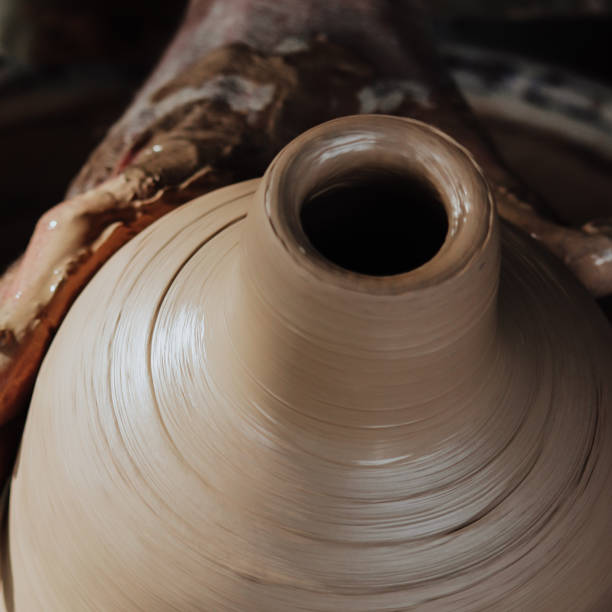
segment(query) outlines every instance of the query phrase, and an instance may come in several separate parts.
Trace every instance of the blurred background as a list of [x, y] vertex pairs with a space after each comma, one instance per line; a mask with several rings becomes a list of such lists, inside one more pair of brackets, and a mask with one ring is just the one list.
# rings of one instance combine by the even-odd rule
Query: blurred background
[[[550, 201], [554, 201], [560, 220], [577, 225], [592, 217], [612, 215], [612, 0], [430, 0], [427, 4], [431, 14], [434, 38], [462, 91], [487, 127], [508, 163]], [[39, 214], [62, 199], [67, 186], [106, 131], [126, 107], [138, 87], [151, 70], [178, 25], [186, 3], [181, 0], [0, 0], [0, 205], [4, 214], [0, 230], [0, 266], [5, 266], [22, 252]]]

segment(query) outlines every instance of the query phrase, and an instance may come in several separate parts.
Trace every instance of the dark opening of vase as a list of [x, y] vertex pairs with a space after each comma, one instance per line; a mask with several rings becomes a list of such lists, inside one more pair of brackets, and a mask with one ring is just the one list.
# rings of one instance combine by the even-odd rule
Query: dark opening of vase
[[448, 229], [448, 221], [445, 209], [434, 189], [424, 182], [408, 176], [387, 175], [338, 182], [315, 193], [304, 201], [299, 212], [302, 230], [314, 248], [329, 261], [349, 271], [374, 276], [386, 276], [404, 273], [419, 267], [434, 257], [444, 243]]

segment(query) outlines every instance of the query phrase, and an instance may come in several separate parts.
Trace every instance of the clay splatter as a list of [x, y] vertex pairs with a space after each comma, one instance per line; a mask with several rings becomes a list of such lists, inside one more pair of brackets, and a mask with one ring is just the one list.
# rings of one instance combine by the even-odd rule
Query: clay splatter
[[384, 79], [376, 82], [373, 85], [365, 87], [359, 91], [358, 96], [361, 113], [391, 113], [400, 107], [406, 98], [424, 108], [433, 108], [428, 89], [422, 84], [413, 80]]

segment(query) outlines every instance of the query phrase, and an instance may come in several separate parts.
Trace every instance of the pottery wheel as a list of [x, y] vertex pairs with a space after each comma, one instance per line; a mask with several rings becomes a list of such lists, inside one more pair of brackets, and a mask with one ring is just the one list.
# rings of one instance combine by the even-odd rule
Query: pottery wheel
[[591, 219], [609, 217], [612, 213], [610, 198], [612, 191], [612, 89], [602, 84], [578, 76], [560, 68], [527, 60], [521, 57], [468, 46], [448, 45], [441, 47], [447, 63], [462, 92], [485, 126], [509, 165], [531, 186], [546, 198], [546, 202], [562, 222], [577, 226]]

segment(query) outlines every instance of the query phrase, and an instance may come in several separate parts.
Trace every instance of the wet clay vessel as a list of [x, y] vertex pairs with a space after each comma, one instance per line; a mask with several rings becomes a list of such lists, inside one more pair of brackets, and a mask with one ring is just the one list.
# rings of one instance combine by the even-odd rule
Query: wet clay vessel
[[[212, 190], [261, 175], [283, 146], [304, 131], [327, 120], [344, 115], [379, 113], [410, 117], [438, 127], [467, 147], [487, 175], [500, 216], [549, 248], [595, 297], [612, 296], [612, 238], [605, 205], [595, 217], [592, 206], [580, 206], [582, 219], [570, 226], [557, 207], [562, 199], [571, 204], [592, 200], [593, 182], [574, 196], [556, 180], [563, 165], [573, 177], [579, 177], [580, 159], [566, 166], [554, 150], [543, 158], [513, 129], [512, 137], [529, 150], [539, 171], [552, 166], [554, 182], [565, 198], [532, 191], [539, 183], [521, 180], [523, 159], [512, 169], [503, 161], [442, 63], [418, 0], [191, 0], [183, 20], [162, 58], [121, 118], [113, 126], [75, 178], [64, 200], [40, 216], [23, 255], [0, 278], [0, 481], [4, 484], [10, 473], [38, 370], [58, 327], [77, 296], [103, 264], [137, 233], [173, 209]], [[534, 84], [532, 71], [512, 79], [505, 62], [495, 60], [485, 71], [484, 88], [489, 100], [516, 96], [541, 112], [547, 99], [558, 114], [568, 101], [572, 116], [582, 118], [581, 136], [587, 119], [606, 118], [606, 97], [597, 93], [595, 103], [585, 105], [582, 94], [563, 94], [558, 76], [548, 71], [544, 80]], [[50, 173], [45, 150], [39, 147], [37, 164], [21, 127], [14, 127], [16, 115], [33, 121], [32, 140], [39, 140], [40, 125], [30, 112], [40, 107], [62, 126], [75, 115], [64, 106], [65, 116], [51, 112], [40, 90], [28, 90], [24, 99], [18, 86], [15, 98], [5, 100], [6, 117], [19, 148], [6, 144], [5, 152], [11, 165], [18, 150], [27, 158], [25, 179], [17, 179], [16, 198], [25, 201], [22, 181], [31, 182], [41, 194], [41, 184], [26, 178]], [[482, 81], [469, 75], [468, 82], [477, 87]], [[50, 150], [58, 156], [54, 137]], [[490, 81], [493, 73], [507, 77]], [[0, 73], [0, 88], [8, 81]], [[466, 65], [479, 65], [473, 56]]]
[[612, 331], [592, 300], [563, 267], [537, 244], [498, 221], [491, 190], [469, 152], [441, 132], [416, 121], [377, 115], [343, 118], [314, 128], [293, 141], [274, 160], [263, 178], [217, 190], [166, 215], [116, 253], [80, 294], [51, 345], [38, 377], [12, 482], [3, 564], [3, 590], [7, 610], [37, 610], [400, 611], [606, 611], [612, 608], [612, 349]]

